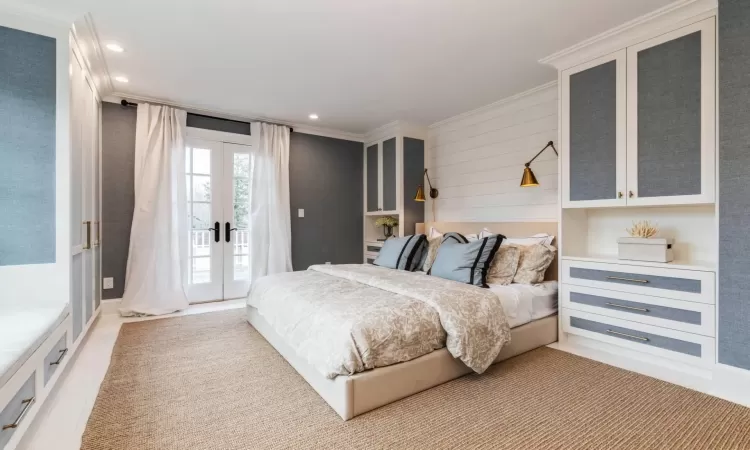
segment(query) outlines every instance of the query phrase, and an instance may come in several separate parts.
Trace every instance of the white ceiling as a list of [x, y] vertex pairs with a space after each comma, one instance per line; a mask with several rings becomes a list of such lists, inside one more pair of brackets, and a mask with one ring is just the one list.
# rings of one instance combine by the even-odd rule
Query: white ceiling
[[[47, 10], [52, 14], [79, 15], [90, 12], [103, 45], [114, 40], [126, 48], [125, 54], [105, 53], [110, 76], [127, 75], [130, 84], [113, 83], [117, 91], [245, 117], [258, 117], [303, 123], [360, 134], [396, 119], [427, 125], [556, 79], [554, 69], [538, 64], [539, 59], [667, 4], [673, 0], [120, 0], [26, 0], [22, 3]], [[314, 111], [321, 119], [313, 123], [306, 117]]]

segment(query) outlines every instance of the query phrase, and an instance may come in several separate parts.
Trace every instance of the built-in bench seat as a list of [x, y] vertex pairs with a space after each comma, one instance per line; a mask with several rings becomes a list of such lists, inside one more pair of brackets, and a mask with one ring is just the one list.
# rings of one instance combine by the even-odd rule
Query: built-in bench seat
[[0, 388], [4, 385], [64, 320], [69, 314], [69, 307], [67, 303], [38, 306], [21, 307], [6, 305], [0, 305]]

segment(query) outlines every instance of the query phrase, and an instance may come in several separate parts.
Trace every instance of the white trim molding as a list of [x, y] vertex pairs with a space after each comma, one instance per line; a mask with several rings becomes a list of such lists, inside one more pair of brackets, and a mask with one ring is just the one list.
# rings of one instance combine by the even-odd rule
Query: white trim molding
[[87, 71], [90, 75], [100, 98], [105, 96], [114, 91], [113, 85], [107, 64], [102, 49], [100, 40], [91, 14], [87, 13], [83, 18], [72, 24], [72, 35], [81, 55]]
[[667, 31], [678, 28], [674, 25], [684, 22], [685, 25], [716, 14], [718, 6], [718, 0], [679, 0], [664, 7], [574, 45], [539, 60], [540, 63], [554, 66], [559, 70], [563, 70], [587, 61], [635, 44], [648, 37], [652, 37], [661, 30]]

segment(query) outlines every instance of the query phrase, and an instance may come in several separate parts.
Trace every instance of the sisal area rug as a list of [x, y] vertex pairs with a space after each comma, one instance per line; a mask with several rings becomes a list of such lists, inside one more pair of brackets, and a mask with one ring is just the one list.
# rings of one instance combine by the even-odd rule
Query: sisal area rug
[[466, 376], [344, 422], [245, 320], [242, 310], [124, 324], [114, 349], [112, 360], [83, 437], [83, 450], [125, 449], [146, 450], [188, 449], [195, 450], [272, 449], [371, 449], [394, 448], [444, 449], [461, 448], [532, 449], [750, 449], [750, 409], [670, 384], [544, 347], [496, 365], [480, 376]]

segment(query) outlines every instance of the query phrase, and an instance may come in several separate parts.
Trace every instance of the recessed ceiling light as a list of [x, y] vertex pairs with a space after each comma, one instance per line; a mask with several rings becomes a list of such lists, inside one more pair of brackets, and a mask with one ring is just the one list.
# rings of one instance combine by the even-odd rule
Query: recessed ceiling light
[[128, 78], [127, 78], [123, 76], [117, 76], [116, 78], [115, 76], [115, 81], [122, 83], [127, 83], [129, 82]]
[[106, 46], [109, 50], [119, 53], [120, 53], [124, 51], [124, 48], [118, 44], [116, 43], [111, 43]]
[[309, 117], [309, 119], [314, 120], [318, 120], [319, 116], [316, 114], [310, 114]]

